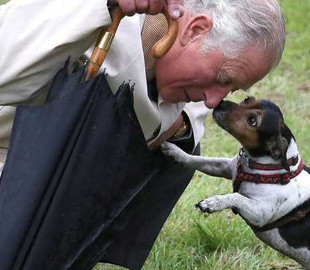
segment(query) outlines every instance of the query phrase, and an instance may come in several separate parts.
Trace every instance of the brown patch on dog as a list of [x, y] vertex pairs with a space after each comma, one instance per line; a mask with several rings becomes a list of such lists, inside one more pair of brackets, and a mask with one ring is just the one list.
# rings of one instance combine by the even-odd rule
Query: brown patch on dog
[[[228, 110], [225, 118], [222, 122], [223, 127], [241, 143], [245, 148], [250, 149], [257, 148], [259, 145], [259, 136], [257, 130], [260, 126], [262, 122], [264, 116], [264, 112], [260, 108], [260, 101], [256, 101], [255, 99], [249, 98], [244, 100], [244, 101]], [[256, 126], [251, 126], [250, 123], [251, 117], [255, 118], [256, 122]]]

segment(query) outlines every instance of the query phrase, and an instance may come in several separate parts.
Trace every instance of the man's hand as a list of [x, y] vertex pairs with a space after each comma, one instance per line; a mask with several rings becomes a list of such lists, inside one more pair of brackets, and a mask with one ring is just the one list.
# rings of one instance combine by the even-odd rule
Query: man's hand
[[112, 6], [118, 4], [126, 16], [132, 16], [137, 13], [141, 14], [146, 13], [146, 14], [155, 15], [161, 12], [163, 8], [165, 3], [167, 4], [168, 8], [168, 12], [171, 18], [173, 19], [177, 19], [182, 16], [183, 16], [184, 13], [183, 2], [182, 0], [108, 0], [108, 5]]

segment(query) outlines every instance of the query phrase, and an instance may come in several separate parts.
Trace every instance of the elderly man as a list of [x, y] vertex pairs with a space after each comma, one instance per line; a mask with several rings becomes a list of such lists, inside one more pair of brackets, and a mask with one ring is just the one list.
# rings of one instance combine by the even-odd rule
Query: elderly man
[[[114, 93], [121, 82], [130, 80], [135, 83], [134, 100], [135, 111], [146, 139], [151, 149], [156, 149], [164, 140], [170, 140], [189, 152], [198, 151], [197, 147], [204, 131], [203, 125], [206, 114], [231, 92], [240, 89], [247, 89], [262, 78], [280, 62], [285, 40], [284, 22], [277, 0], [187, 0], [182, 8], [173, 0], [167, 1], [170, 16], [178, 19], [180, 27], [176, 41], [168, 53], [156, 61], [150, 54], [151, 47], [165, 33], [166, 23], [161, 14], [154, 16], [144, 15], [160, 13], [164, 0], [123, 0], [115, 1], [94, 0], [90, 1], [80, 0], [13, 0], [7, 4], [0, 7], [0, 49], [0, 105], [15, 105], [20, 103], [37, 104], [42, 103], [54, 75], [63, 65], [66, 59], [70, 56], [72, 60], [82, 62], [89, 57], [92, 47], [102, 27], [110, 24], [110, 20], [108, 6], [118, 3], [126, 15], [135, 15], [122, 20], [111, 48], [103, 67], [109, 75], [107, 79]], [[123, 232], [102, 259], [134, 269], [140, 269], [159, 231], [174, 205], [192, 177], [193, 171], [172, 163], [169, 168], [162, 169], [162, 176], [149, 184], [139, 195], [148, 206], [142, 210], [138, 203], [133, 205], [137, 210], [134, 219], [124, 226]], [[14, 113], [14, 107], [3, 107], [0, 113], [0, 162], [4, 163], [9, 137], [9, 129]], [[166, 208], [157, 209], [156, 203], [159, 199], [165, 201]], [[155, 193], [159, 186], [166, 191], [164, 195]], [[129, 250], [124, 242], [135, 244]]]

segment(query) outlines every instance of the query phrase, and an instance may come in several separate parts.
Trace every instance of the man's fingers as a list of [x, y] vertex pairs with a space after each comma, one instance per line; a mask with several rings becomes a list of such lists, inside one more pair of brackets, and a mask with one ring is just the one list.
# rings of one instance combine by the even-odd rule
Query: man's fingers
[[136, 5], [134, 0], [120, 0], [118, 1], [119, 5], [119, 6], [125, 15], [129, 16], [133, 16], [136, 12], [137, 13]]
[[171, 18], [176, 19], [177, 19], [182, 16], [183, 16], [184, 12], [183, 4], [183, 0], [167, 0], [168, 10], [168, 12]]
[[118, 5], [118, 1], [116, 0], [109, 0], [107, 1], [108, 5], [109, 6], [113, 6]]
[[108, 5], [115, 5], [117, 2], [120, 7], [124, 13], [125, 15], [130, 16], [134, 15], [136, 13], [145, 13], [153, 15], [160, 13], [162, 10], [165, 2], [167, 3], [169, 16], [174, 19], [176, 19], [180, 17], [184, 14], [183, 1], [185, 0], [108, 0]]
[[145, 13], [148, 11], [149, 7], [149, 0], [135, 0], [136, 12], [140, 14]]
[[159, 13], [163, 10], [164, 2], [163, 0], [149, 0], [149, 8], [147, 13], [153, 15], [155, 15]]

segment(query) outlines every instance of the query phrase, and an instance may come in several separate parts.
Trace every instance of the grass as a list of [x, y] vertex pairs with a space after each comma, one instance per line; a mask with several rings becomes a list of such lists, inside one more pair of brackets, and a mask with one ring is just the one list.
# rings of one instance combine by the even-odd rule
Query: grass
[[[203, 215], [192, 207], [200, 200], [209, 196], [231, 192], [231, 184], [227, 181], [207, 176], [197, 172], [193, 179], [175, 207], [160, 234], [142, 270], [232, 270], [236, 269], [243, 270], [279, 270], [300, 269], [296, 263], [268, 247], [257, 239], [249, 228], [239, 217], [234, 215], [231, 211], [227, 210], [211, 215]], [[250, 90], [249, 94], [259, 98], [269, 98], [276, 102], [283, 110], [286, 122], [293, 132], [298, 142], [299, 149], [306, 163], [310, 165], [310, 111], [309, 107], [310, 101], [310, 28], [308, 20], [310, 16], [310, 0], [280, 0], [286, 18], [287, 34], [287, 41], [283, 58], [279, 67]], [[206, 121], [206, 132], [201, 143], [203, 156], [232, 156], [236, 154], [240, 145], [226, 133], [215, 125], [209, 117]], [[99, 264], [92, 270], [120, 270], [120, 267], [103, 264]], [[241, 100], [248, 94], [244, 93], [237, 93], [229, 98], [236, 100]], [[0, 0], [0, 4], [4, 4], [8, 0]]]

